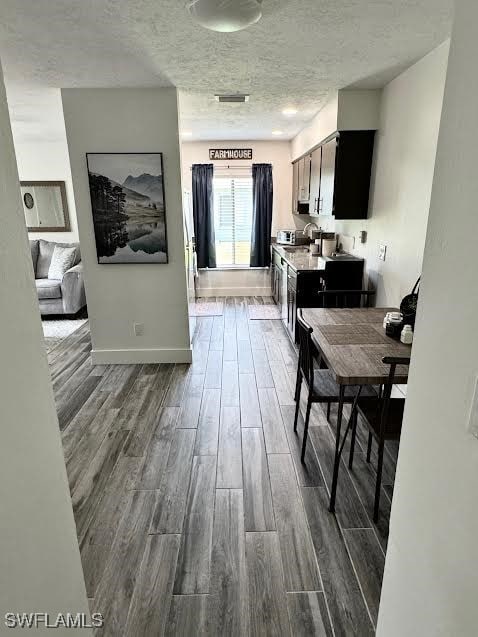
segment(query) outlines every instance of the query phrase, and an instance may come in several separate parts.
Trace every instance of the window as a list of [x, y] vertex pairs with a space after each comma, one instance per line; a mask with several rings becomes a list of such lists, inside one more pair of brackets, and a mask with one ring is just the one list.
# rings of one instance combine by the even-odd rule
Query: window
[[249, 266], [250, 260], [252, 221], [252, 177], [214, 177], [213, 183], [214, 197], [214, 213], [216, 252], [216, 260], [217, 266]]

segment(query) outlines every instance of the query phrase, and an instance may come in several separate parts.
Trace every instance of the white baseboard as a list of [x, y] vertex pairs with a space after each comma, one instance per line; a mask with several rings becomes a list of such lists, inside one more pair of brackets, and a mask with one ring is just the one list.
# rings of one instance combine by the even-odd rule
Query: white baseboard
[[238, 296], [271, 296], [272, 294], [271, 288], [269, 286], [265, 287], [233, 287], [197, 288], [197, 297], [215, 297]]
[[93, 364], [130, 364], [153, 363], [192, 363], [192, 353], [191, 348], [164, 349], [123, 349], [119, 350], [107, 349], [93, 349], [91, 353], [91, 359]]

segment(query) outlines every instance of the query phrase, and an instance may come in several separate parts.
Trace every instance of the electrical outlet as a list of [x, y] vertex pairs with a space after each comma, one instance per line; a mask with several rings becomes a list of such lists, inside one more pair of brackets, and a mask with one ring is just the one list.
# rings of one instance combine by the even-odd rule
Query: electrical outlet
[[144, 334], [144, 323], [140, 323], [134, 322], [133, 325], [134, 332], [135, 336], [143, 336]]
[[471, 406], [468, 424], [468, 431], [473, 435], [478, 438], [478, 375], [475, 380], [475, 386]]
[[384, 244], [379, 244], [379, 250], [378, 257], [380, 260], [385, 261], [386, 257], [387, 246]]

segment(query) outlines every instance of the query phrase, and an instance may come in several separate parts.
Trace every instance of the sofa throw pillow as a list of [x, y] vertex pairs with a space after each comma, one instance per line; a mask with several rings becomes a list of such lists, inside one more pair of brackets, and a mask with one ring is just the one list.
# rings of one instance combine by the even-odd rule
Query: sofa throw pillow
[[40, 239], [39, 242], [39, 252], [37, 261], [36, 278], [48, 278], [48, 273], [54, 249], [56, 245], [62, 247], [75, 248], [76, 252], [75, 262], [73, 266], [77, 264], [81, 259], [79, 245], [74, 243], [51, 242]]
[[48, 272], [48, 279], [62, 280], [65, 273], [68, 270], [73, 266], [76, 254], [76, 247], [63, 247], [56, 245], [54, 248], [50, 265]]

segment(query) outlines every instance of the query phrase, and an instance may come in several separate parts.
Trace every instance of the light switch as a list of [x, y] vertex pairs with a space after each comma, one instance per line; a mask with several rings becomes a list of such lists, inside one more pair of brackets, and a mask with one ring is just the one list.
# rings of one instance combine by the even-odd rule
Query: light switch
[[385, 261], [386, 256], [387, 246], [384, 244], [380, 244], [379, 247], [379, 251], [378, 258], [383, 261]]
[[469, 420], [468, 425], [468, 431], [473, 435], [478, 438], [478, 376], [476, 376], [475, 383], [474, 392], [471, 405]]

